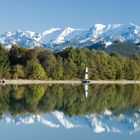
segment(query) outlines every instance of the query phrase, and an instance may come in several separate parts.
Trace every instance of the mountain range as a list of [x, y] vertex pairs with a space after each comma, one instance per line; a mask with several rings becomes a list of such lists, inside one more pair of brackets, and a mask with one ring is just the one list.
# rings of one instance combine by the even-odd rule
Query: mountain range
[[100, 114], [93, 114], [76, 116], [72, 116], [70, 117], [66, 115], [62, 112], [58, 111], [54, 111], [50, 113], [40, 114], [36, 115], [30, 114], [20, 115], [12, 116], [8, 113], [6, 113], [1, 117], [0, 121], [4, 122], [8, 124], [10, 123], [18, 125], [29, 125], [37, 122], [44, 125], [48, 127], [56, 128], [63, 127], [67, 129], [77, 128], [82, 127], [88, 127], [92, 129], [94, 133], [111, 132], [116, 133], [120, 133], [125, 132], [130, 133], [130, 134], [140, 130], [140, 110], [136, 112], [131, 112], [127, 113], [127, 112], [119, 114], [115, 114], [108, 110], [107, 109], [104, 113]]
[[76, 48], [87, 47], [85, 48], [93, 49], [97, 49], [104, 50], [110, 53], [114, 51], [118, 51], [118, 49], [122, 48], [124, 49], [121, 50], [126, 51], [126, 55], [130, 53], [130, 54], [134, 52], [134, 54], [136, 53], [140, 54], [140, 26], [131, 23], [127, 24], [112, 24], [106, 25], [100, 24], [96, 24], [92, 27], [88, 29], [77, 29], [70, 27], [64, 28], [66, 29], [56, 28], [52, 28], [48, 30], [41, 33], [34, 32], [30, 31], [25, 31], [17, 30], [14, 32], [7, 32], [0, 34], [0, 43], [2, 43], [5, 47], [10, 48], [12, 44], [15, 44], [19, 46], [25, 46], [31, 48], [35, 47], [36, 46], [40, 46], [55, 51], [61, 51], [70, 45]]

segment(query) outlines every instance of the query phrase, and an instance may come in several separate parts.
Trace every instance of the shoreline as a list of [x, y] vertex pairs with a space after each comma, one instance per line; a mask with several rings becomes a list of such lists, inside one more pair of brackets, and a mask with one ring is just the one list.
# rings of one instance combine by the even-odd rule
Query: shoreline
[[[24, 80], [20, 79], [16, 80], [12, 79], [13, 80], [7, 80], [3, 79], [2, 81], [0, 78], [0, 85], [15, 85], [13, 84], [18, 85], [33, 84], [83, 84], [83, 80], [26, 80], [28, 79]], [[140, 84], [140, 80], [88, 80], [91, 82], [87, 84]]]

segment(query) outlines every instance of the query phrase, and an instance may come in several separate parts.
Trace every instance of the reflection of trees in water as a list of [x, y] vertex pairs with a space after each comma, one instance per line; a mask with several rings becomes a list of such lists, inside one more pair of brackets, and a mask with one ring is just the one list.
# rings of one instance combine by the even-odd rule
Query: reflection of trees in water
[[10, 87], [9, 86], [5, 87], [0, 86], [0, 117], [3, 113], [4, 112], [8, 110], [9, 102], [9, 93]]
[[121, 110], [131, 109], [136, 110], [140, 108], [140, 85], [90, 85], [89, 88], [89, 93], [87, 99], [84, 94], [84, 90], [83, 86], [79, 85], [75, 86], [76, 85], [46, 85], [48, 86], [42, 85], [27, 85], [25, 86], [9, 86], [1, 87], [0, 90], [0, 112], [1, 116], [4, 112], [8, 111], [12, 114], [21, 114], [30, 112], [34, 113], [45, 112], [50, 112], [55, 110], [59, 110], [69, 115], [85, 114], [92, 113], [98, 113], [102, 112], [107, 109], [112, 110], [112, 111], [117, 113], [123, 111]]

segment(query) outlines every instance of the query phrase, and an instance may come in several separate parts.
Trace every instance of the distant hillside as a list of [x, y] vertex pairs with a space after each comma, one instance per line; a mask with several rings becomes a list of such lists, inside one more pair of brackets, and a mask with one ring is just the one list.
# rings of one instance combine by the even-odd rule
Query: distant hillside
[[107, 53], [111, 54], [112, 53], [118, 53], [124, 56], [140, 55], [140, 48], [139, 46], [140, 44], [131, 44], [119, 42], [114, 42], [113, 44], [107, 47], [106, 47], [104, 43], [99, 43], [86, 47], [91, 50], [93, 49], [97, 50], [104, 51]]

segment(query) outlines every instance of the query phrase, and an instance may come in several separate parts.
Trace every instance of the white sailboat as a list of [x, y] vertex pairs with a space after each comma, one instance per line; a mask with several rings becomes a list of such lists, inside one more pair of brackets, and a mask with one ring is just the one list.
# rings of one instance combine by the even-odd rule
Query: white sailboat
[[90, 83], [90, 81], [88, 79], [88, 67], [86, 67], [85, 72], [85, 80], [84, 78], [83, 83]]
[[88, 96], [88, 85], [90, 82], [88, 79], [88, 67], [86, 67], [85, 72], [85, 79], [83, 80], [85, 91], [85, 95], [87, 99]]

